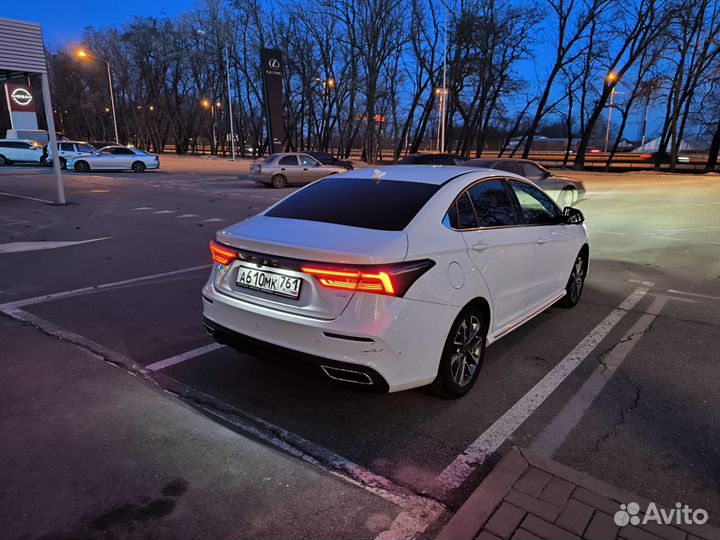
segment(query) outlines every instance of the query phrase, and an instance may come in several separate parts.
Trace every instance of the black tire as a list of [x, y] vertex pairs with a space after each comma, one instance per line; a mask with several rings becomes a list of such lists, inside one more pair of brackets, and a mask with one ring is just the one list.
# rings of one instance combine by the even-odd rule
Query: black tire
[[81, 161], [77, 161], [74, 165], [74, 170], [78, 172], [84, 172], [82, 173], [88, 172], [90, 171], [90, 167], [89, 165], [86, 161], [82, 160]]
[[477, 380], [484, 359], [486, 346], [487, 323], [481, 309], [476, 306], [469, 306], [462, 310], [451, 327], [441, 358], [436, 379], [431, 386], [432, 392], [447, 398], [459, 398], [468, 393]]
[[142, 173], [146, 170], [146, 166], [142, 161], [137, 161], [132, 164], [131, 168], [133, 172], [138, 173]]
[[66, 169], [67, 167], [67, 161], [65, 158], [61, 157], [59, 159], [61, 169]]
[[587, 273], [587, 252], [583, 249], [578, 255], [573, 265], [569, 279], [566, 288], [566, 294], [558, 303], [559, 307], [572, 308], [579, 302], [584, 288], [584, 283]]
[[52, 166], [52, 160], [49, 159], [48, 156], [42, 156], [40, 160], [40, 163], [44, 166], [49, 167], [47, 166]]
[[558, 199], [558, 204], [562, 210], [563, 209], [569, 206], [573, 206], [576, 200], [576, 192], [575, 188], [569, 187], [565, 187], [560, 193]]
[[3, 166], [9, 165], [9, 164], [8, 160], [4, 156], [0, 154], [0, 167]]
[[271, 181], [271, 184], [273, 188], [279, 189], [287, 187], [287, 179], [285, 176], [281, 175], [274, 175]]

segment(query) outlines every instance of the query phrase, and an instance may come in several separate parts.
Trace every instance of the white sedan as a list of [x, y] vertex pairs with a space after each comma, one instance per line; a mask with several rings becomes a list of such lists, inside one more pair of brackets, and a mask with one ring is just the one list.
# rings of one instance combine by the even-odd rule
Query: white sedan
[[487, 346], [557, 302], [569, 308], [579, 302], [588, 268], [589, 244], [582, 213], [573, 207], [562, 209], [538, 187], [522, 177], [500, 171], [474, 168], [401, 165], [383, 168], [356, 170], [322, 179], [299, 190], [258, 215], [218, 232], [210, 247], [215, 264], [202, 292], [204, 326], [216, 340], [242, 351], [297, 360], [342, 383], [391, 392], [431, 384], [442, 395], [456, 398], [468, 392], [477, 379]]
[[67, 169], [82, 172], [88, 172], [91, 170], [131, 170], [139, 173], [143, 172], [147, 169], [159, 169], [160, 164], [158, 155], [154, 154], [150, 154], [135, 148], [116, 146], [108, 146], [88, 156], [81, 156], [68, 159], [66, 165]]

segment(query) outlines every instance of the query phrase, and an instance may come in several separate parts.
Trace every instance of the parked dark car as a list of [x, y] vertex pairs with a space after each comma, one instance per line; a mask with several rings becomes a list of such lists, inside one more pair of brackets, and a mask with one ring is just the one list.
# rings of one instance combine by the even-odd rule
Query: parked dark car
[[399, 161], [398, 164], [407, 165], [413, 164], [416, 165], [462, 165], [469, 159], [451, 154], [439, 153], [434, 153], [432, 154], [411, 154], [406, 156]]
[[311, 152], [305, 152], [306, 154], [311, 156], [317, 160], [324, 165], [327, 165], [337, 167], [342, 167], [348, 170], [352, 170], [353, 168], [352, 162], [348, 160], [341, 160], [334, 156], [326, 152], [313, 151]]
[[585, 195], [586, 189], [582, 180], [556, 175], [539, 164], [531, 160], [510, 158], [480, 158], [467, 161], [464, 165], [469, 166], [486, 168], [509, 172], [525, 177], [547, 192], [562, 207], [571, 206]]
[[104, 141], [88, 141], [89, 146], [90, 145], [97, 151], [101, 150], [103, 148], [110, 146], [125, 146], [116, 142]]
[[[660, 154], [660, 164], [670, 164], [671, 160], [671, 154], [666, 151], [661, 153], [659, 152], [647, 153], [643, 153], [640, 157], [640, 159], [646, 162], [651, 163], [655, 163], [657, 158], [658, 154]], [[678, 155], [676, 163], [690, 163], [690, 157], [683, 155]]]

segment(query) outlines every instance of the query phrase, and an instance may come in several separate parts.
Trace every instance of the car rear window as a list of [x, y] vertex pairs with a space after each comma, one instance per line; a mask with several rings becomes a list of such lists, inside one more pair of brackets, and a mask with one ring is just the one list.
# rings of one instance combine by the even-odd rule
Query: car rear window
[[284, 200], [267, 212], [266, 216], [337, 224], [370, 229], [392, 231], [399, 231], [405, 228], [424, 205], [437, 191], [441, 186], [417, 182], [385, 180], [376, 181], [372, 179], [331, 177], [313, 183]]

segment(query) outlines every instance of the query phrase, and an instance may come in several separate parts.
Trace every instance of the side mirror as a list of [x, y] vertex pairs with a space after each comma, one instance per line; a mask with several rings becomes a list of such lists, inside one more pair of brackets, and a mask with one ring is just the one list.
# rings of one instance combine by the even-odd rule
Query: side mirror
[[563, 220], [565, 224], [582, 224], [585, 220], [584, 216], [581, 211], [575, 208], [567, 206], [563, 210]]

